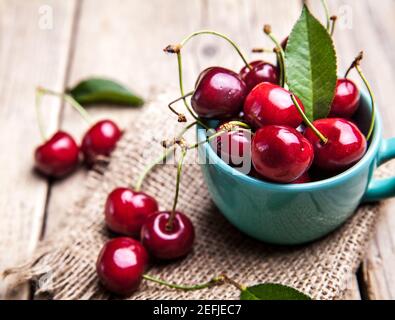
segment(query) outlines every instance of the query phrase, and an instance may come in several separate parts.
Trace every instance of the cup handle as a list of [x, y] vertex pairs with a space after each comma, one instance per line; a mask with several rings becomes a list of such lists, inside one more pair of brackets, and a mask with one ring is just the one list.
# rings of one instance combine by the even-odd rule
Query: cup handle
[[[361, 202], [372, 202], [395, 196], [395, 177], [389, 177], [391, 178], [377, 179], [372, 179], [369, 184], [366, 192]], [[383, 141], [379, 151], [378, 158], [378, 166], [394, 158], [395, 158], [395, 138], [391, 138]]]

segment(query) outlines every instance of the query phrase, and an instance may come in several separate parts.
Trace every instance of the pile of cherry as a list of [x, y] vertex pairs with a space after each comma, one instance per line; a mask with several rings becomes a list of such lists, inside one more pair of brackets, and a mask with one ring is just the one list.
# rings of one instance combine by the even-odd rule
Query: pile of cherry
[[[255, 61], [250, 63], [251, 69], [244, 67], [238, 74], [230, 70], [219, 67], [209, 68], [202, 72], [191, 100], [193, 109], [201, 118], [221, 120], [216, 132], [223, 131], [216, 139], [218, 155], [224, 159], [234, 159], [243, 158], [252, 160], [253, 168], [251, 173], [254, 177], [271, 182], [284, 183], [304, 183], [312, 181], [309, 169], [321, 171], [325, 177], [337, 174], [349, 168], [362, 158], [367, 148], [366, 138], [352, 121], [351, 118], [359, 107], [360, 93], [355, 83], [347, 78], [338, 79], [334, 98], [328, 118], [315, 120], [312, 124], [303, 117], [304, 106], [302, 102], [279, 84], [277, 67], [264, 61]], [[254, 131], [252, 135], [246, 129], [246, 125]], [[246, 124], [241, 128], [239, 122]], [[231, 119], [230, 123], [225, 119]]]

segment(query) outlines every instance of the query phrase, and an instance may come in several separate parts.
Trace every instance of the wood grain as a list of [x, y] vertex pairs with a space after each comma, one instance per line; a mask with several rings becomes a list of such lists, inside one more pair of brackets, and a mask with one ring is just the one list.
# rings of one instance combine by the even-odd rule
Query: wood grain
[[[2, 221], [0, 231], [2, 235], [0, 268], [13, 265], [30, 255], [34, 249], [40, 237], [49, 185], [46, 179], [37, 176], [32, 169], [33, 160], [32, 155], [34, 147], [40, 143], [40, 139], [34, 107], [34, 93], [37, 85], [50, 86], [57, 90], [63, 88], [76, 1], [46, 1], [2, 0], [0, 4], [0, 124], [2, 131], [0, 138], [0, 144], [3, 150], [0, 154], [1, 167], [0, 172], [0, 213]], [[48, 135], [57, 128], [60, 106], [59, 101], [46, 99], [44, 115]], [[40, 10], [45, 5], [54, 13], [52, 29], [40, 29]], [[26, 298], [29, 292], [26, 287], [15, 294], [10, 292], [6, 293], [7, 281], [0, 290], [0, 297], [10, 296], [14, 298]]]
[[[81, 79], [95, 75], [113, 78], [123, 83], [148, 99], [153, 94], [170, 86], [177, 90], [178, 86], [177, 65], [175, 56], [163, 53], [163, 48], [169, 44], [178, 42], [189, 33], [199, 29], [201, 6], [200, 1], [181, 2], [176, 0], [166, 1], [166, 7], [160, 0], [148, 1], [128, 1], [84, 0], [81, 8], [79, 25], [77, 29], [75, 49], [67, 85], [71, 86]], [[53, 184], [49, 201], [46, 234], [57, 231], [66, 220], [70, 201], [77, 199], [82, 189], [87, 172], [86, 168], [81, 168], [78, 172], [67, 179]], [[125, 130], [140, 109], [131, 107], [101, 106], [96, 107], [92, 106], [88, 110], [94, 119], [110, 118], [114, 120]], [[66, 105], [62, 118], [62, 127], [74, 133], [75, 137], [81, 137], [87, 129], [87, 125], [73, 109]], [[194, 63], [194, 53], [193, 46], [188, 46], [183, 54], [185, 69], [184, 73], [186, 88], [191, 88], [197, 75], [197, 69]], [[135, 177], [131, 177], [132, 184]], [[163, 106], [166, 113], [167, 108]]]

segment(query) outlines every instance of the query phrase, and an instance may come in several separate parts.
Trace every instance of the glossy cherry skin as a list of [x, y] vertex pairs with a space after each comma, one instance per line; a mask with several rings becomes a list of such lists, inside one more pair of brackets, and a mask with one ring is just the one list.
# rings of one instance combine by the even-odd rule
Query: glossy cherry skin
[[308, 172], [305, 172], [303, 175], [296, 179], [297, 180], [292, 181], [293, 184], [298, 184], [307, 183], [312, 181], [310, 176]]
[[[257, 85], [248, 95], [244, 104], [244, 116], [246, 121], [256, 129], [266, 125], [284, 125], [296, 128], [301, 124], [303, 120], [293, 102], [290, 96], [290, 92], [280, 86], [266, 82]], [[304, 107], [300, 100], [296, 98], [303, 111]]]
[[193, 225], [189, 218], [181, 212], [177, 212], [173, 221], [173, 226], [171, 230], [167, 230], [167, 223], [170, 216], [170, 212], [162, 211], [153, 214], [149, 216], [142, 228], [141, 235], [141, 242], [152, 256], [158, 259], [165, 260], [177, 259], [186, 255], [191, 251], [194, 243], [195, 233]]
[[42, 173], [46, 175], [58, 178], [66, 175], [72, 172], [77, 166], [79, 162], [79, 147], [73, 138], [67, 133], [62, 131], [58, 131], [48, 140], [43, 144], [37, 147], [35, 151], [35, 167]]
[[89, 164], [93, 164], [98, 156], [109, 156], [116, 146], [116, 144], [121, 137], [122, 133], [118, 127], [113, 121], [109, 120], [102, 120], [93, 125], [86, 133], [83, 138], [81, 147], [82, 153], [83, 151], [85, 161]]
[[317, 168], [333, 172], [339, 172], [349, 168], [361, 159], [365, 153], [367, 148], [367, 144], [366, 139], [356, 125], [346, 119], [338, 118], [328, 118], [314, 121], [313, 124], [329, 141], [324, 145], [309, 127], [305, 133], [305, 137], [313, 144], [315, 156], [314, 164]]
[[138, 289], [148, 262], [148, 255], [145, 248], [136, 240], [125, 237], [120, 237], [108, 241], [101, 250], [96, 265], [97, 274], [101, 282], [106, 289], [116, 294], [123, 295], [129, 295]]
[[243, 107], [243, 103], [247, 94], [247, 89], [246, 85], [239, 75], [232, 71], [221, 67], [212, 67], [202, 71], [197, 81], [195, 91], [191, 99], [192, 107], [199, 117], [206, 118], [223, 119], [237, 116]]
[[294, 128], [283, 126], [270, 125], [260, 128], [254, 135], [252, 141], [252, 161], [256, 170], [262, 177], [275, 182], [288, 183], [294, 181], [304, 174], [308, 170], [312, 163], [314, 157], [313, 148], [310, 142]]
[[279, 84], [279, 73], [278, 68], [270, 63], [261, 60], [255, 61], [249, 63], [252, 69], [250, 70], [246, 65], [240, 70], [239, 74], [241, 78], [247, 86], [248, 91], [250, 91], [258, 84], [264, 82], [269, 82], [275, 84]]
[[[252, 134], [249, 130], [240, 128], [240, 130], [228, 131], [223, 133], [215, 139], [212, 143], [216, 143], [216, 151], [219, 157], [228, 164], [232, 166], [240, 166], [243, 161], [250, 161], [251, 157], [251, 138]], [[219, 125], [216, 131], [218, 132], [222, 130], [226, 127], [226, 123]]]
[[158, 210], [158, 203], [154, 198], [142, 192], [136, 192], [128, 188], [116, 188], [108, 195], [105, 206], [105, 221], [108, 228], [114, 232], [124, 235], [133, 236], [139, 236], [140, 234], [141, 228], [148, 216]]
[[334, 99], [331, 106], [329, 117], [342, 118], [351, 118], [359, 107], [360, 93], [358, 88], [355, 83], [348, 79], [338, 79], [337, 81]]

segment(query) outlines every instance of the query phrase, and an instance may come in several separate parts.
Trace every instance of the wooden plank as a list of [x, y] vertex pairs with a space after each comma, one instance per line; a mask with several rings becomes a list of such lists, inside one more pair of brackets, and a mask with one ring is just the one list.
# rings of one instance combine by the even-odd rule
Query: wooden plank
[[[340, 72], [344, 72], [345, 68], [349, 65], [353, 58], [360, 50], [364, 50], [365, 56], [362, 66], [373, 87], [383, 121], [384, 137], [395, 136], [395, 129], [391, 122], [395, 115], [392, 104], [388, 98], [395, 89], [395, 77], [393, 73], [395, 65], [393, 55], [389, 54], [395, 49], [395, 42], [392, 38], [392, 33], [394, 29], [395, 3], [390, 0], [380, 1], [379, 7], [376, 1], [337, 0], [329, 2], [333, 13], [339, 15], [338, 27], [335, 33], [335, 40], [339, 54]], [[382, 210], [382, 219], [377, 228], [377, 232], [370, 246], [365, 260], [362, 265], [362, 274], [360, 286], [364, 298], [371, 299], [395, 299], [394, 274], [395, 261], [393, 232], [395, 228], [395, 219], [392, 213], [395, 207], [395, 200], [388, 200]], [[354, 80], [359, 78], [353, 74]]]
[[[390, 99], [395, 88], [395, 76], [393, 72], [395, 65], [394, 57], [389, 53], [394, 51], [395, 45], [392, 35], [395, 16], [395, 2], [388, 0], [380, 1], [380, 7], [375, 1], [369, 0], [362, 3], [358, 1], [348, 1], [353, 13], [353, 25], [352, 34], [354, 38], [355, 50], [364, 49], [366, 57], [362, 65], [368, 78], [371, 82], [375, 92], [383, 122], [385, 137], [395, 136], [395, 129], [392, 122], [395, 116], [395, 112]], [[385, 202], [381, 214], [382, 218], [377, 228], [376, 235], [371, 243], [365, 260], [362, 266], [362, 281], [361, 286], [364, 296], [369, 299], [395, 299], [395, 259], [394, 244], [395, 218], [393, 214], [395, 207], [395, 201], [392, 199]]]
[[[0, 171], [0, 205], [1, 209], [0, 240], [0, 268], [9, 267], [26, 258], [32, 253], [40, 237], [48, 190], [48, 181], [39, 177], [32, 171], [33, 161], [32, 154], [34, 147], [40, 143], [40, 139], [34, 107], [34, 93], [37, 85], [50, 86], [55, 89], [62, 89], [67, 63], [75, 5], [75, 1], [37, 0], [26, 1], [22, 0], [1, 0], [0, 5], [0, 124], [1, 129], [0, 144], [5, 152], [0, 152], [0, 161], [2, 165]], [[48, 134], [57, 128], [60, 105], [58, 101], [48, 99], [46, 101], [45, 120]], [[7, 292], [7, 281], [0, 283], [0, 298], [27, 298], [29, 290], [26, 286], [18, 292]], [[51, 13], [53, 17], [51, 24]]]
[[[81, 9], [80, 20], [73, 61], [69, 78], [66, 82], [70, 87], [81, 79], [95, 75], [117, 79], [148, 99], [152, 94], [170, 86], [178, 93], [178, 82], [177, 65], [175, 57], [164, 53], [163, 49], [167, 44], [177, 43], [189, 33], [199, 29], [201, 8], [200, 1], [192, 1], [182, 2], [175, 0], [166, 1], [166, 6], [161, 0], [147, 1], [127, 1], [85, 0]], [[55, 182], [51, 190], [51, 197], [49, 202], [46, 235], [56, 231], [67, 220], [67, 211], [71, 201], [77, 199], [85, 179], [87, 172], [85, 168], [81, 168], [79, 172], [62, 181]], [[126, 129], [140, 109], [106, 106], [88, 108], [94, 119], [111, 118]], [[66, 107], [63, 114], [62, 126], [73, 133], [79, 139], [88, 127], [71, 108]], [[185, 88], [192, 88], [197, 72], [193, 57], [194, 53], [193, 46], [188, 46], [183, 54], [184, 66]]]
[[[393, 31], [395, 27], [395, 1], [385, 0], [380, 2], [380, 5], [373, 1], [368, 1], [364, 9], [364, 14], [370, 18], [370, 23], [364, 28], [370, 32], [367, 36], [366, 41], [372, 41], [370, 48], [376, 55], [371, 64], [371, 69], [377, 76], [375, 80], [375, 89], [379, 96], [378, 98], [383, 119], [385, 137], [395, 136], [395, 129], [393, 125], [393, 120], [395, 116], [395, 111], [391, 100], [395, 87], [395, 75], [392, 73], [395, 68], [395, 59], [393, 55], [395, 48], [395, 41], [393, 38]], [[382, 211], [382, 218], [378, 226], [374, 240], [371, 242], [369, 250], [363, 265], [362, 271], [364, 282], [364, 292], [367, 298], [372, 299], [382, 299], [391, 300], [395, 299], [395, 241], [394, 237], [395, 229], [395, 218], [393, 214], [395, 210], [395, 200], [391, 199], [386, 201]]]

